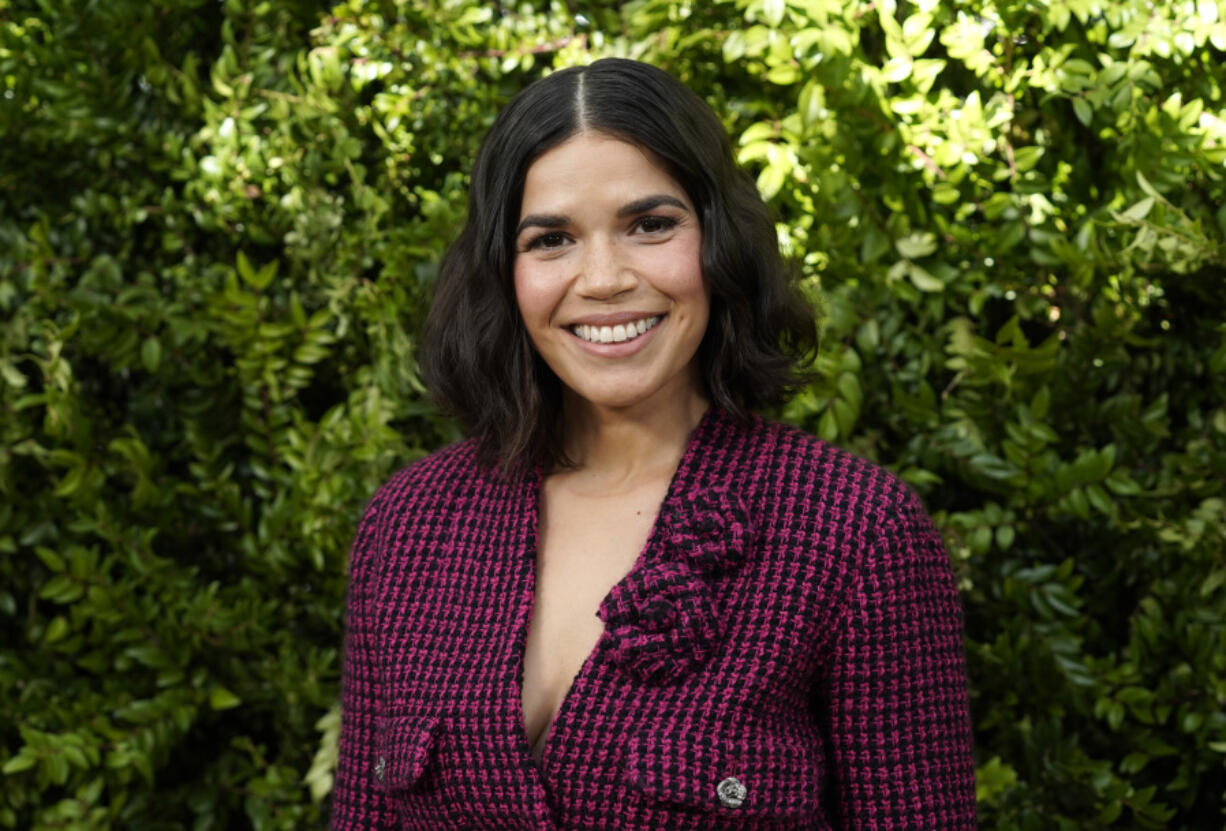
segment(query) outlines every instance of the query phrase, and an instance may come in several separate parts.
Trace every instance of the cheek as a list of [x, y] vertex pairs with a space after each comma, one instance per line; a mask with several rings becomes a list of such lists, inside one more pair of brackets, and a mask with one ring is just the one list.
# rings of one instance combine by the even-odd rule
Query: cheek
[[546, 275], [538, 266], [517, 261], [513, 271], [514, 287], [517, 305], [521, 316], [529, 327], [547, 323], [553, 308], [557, 304], [556, 290], [549, 279], [545, 279]]
[[651, 273], [659, 275], [656, 286], [675, 300], [691, 306], [697, 304], [706, 307], [709, 292], [702, 274], [700, 244], [696, 240], [666, 251], [661, 251], [656, 262], [649, 268]]
[[525, 294], [525, 284], [521, 266], [517, 259], [513, 267], [513, 287], [516, 303], [522, 317], [524, 316]]

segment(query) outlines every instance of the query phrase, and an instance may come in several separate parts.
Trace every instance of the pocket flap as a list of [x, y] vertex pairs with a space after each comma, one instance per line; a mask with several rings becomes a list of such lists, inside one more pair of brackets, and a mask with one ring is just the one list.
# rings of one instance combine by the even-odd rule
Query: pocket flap
[[653, 799], [735, 816], [788, 817], [815, 815], [820, 807], [819, 747], [781, 733], [753, 727], [736, 736], [718, 736], [665, 730], [655, 727], [641, 730], [631, 737], [626, 756], [626, 775], [630, 785]]
[[411, 789], [424, 777], [428, 765], [434, 754], [435, 741], [438, 733], [439, 715], [426, 716], [393, 716], [379, 719], [376, 726], [376, 755], [374, 765], [374, 775], [377, 783], [387, 789]]

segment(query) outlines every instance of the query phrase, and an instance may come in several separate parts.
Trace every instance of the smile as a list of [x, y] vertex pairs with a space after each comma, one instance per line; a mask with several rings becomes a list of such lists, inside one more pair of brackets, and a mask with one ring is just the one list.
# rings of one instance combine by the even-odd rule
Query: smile
[[661, 316], [657, 315], [612, 326], [600, 326], [581, 324], [570, 327], [570, 331], [582, 340], [592, 343], [619, 343], [632, 340], [644, 334], [656, 326], [661, 321]]

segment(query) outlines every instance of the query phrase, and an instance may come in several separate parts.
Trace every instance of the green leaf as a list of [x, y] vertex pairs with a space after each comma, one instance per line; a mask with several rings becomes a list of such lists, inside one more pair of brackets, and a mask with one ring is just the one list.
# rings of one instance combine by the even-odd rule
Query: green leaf
[[1019, 471], [1014, 465], [995, 455], [986, 453], [980, 453], [970, 458], [969, 462], [973, 470], [989, 478], [1000, 480], [1006, 480], [1016, 476]]
[[24, 750], [6, 761], [2, 767], [0, 767], [0, 772], [6, 775], [18, 773], [31, 769], [37, 764], [38, 759], [36, 755], [27, 749], [22, 749]]
[[880, 344], [880, 325], [876, 319], [871, 318], [862, 324], [857, 331], [856, 338], [857, 348], [863, 353], [871, 353], [876, 351]]
[[238, 706], [242, 703], [240, 698], [223, 686], [218, 685], [213, 687], [210, 693], [210, 706], [215, 710], [224, 710], [233, 708]]
[[240, 250], [236, 256], [236, 268], [241, 279], [247, 284], [252, 285], [256, 279], [255, 270], [244, 252]]
[[0, 377], [2, 377], [6, 384], [15, 389], [19, 389], [24, 388], [27, 384], [27, 380], [24, 374], [12, 363], [6, 359], [0, 359]]
[[77, 579], [68, 574], [58, 574], [42, 586], [38, 597], [60, 604], [72, 603], [79, 599], [84, 593], [84, 588]]
[[1136, 173], [1136, 179], [1140, 188], [1149, 196], [1155, 199], [1161, 199], [1161, 195], [1154, 188], [1149, 181], [1139, 169]]
[[762, 12], [764, 21], [771, 27], [778, 27], [782, 21], [786, 8], [786, 4], [785, 0], [762, 0]]
[[828, 442], [833, 442], [837, 440], [839, 435], [839, 428], [837, 423], [833, 406], [831, 406], [824, 411], [819, 421], [818, 429], [817, 433], [818, 437]]
[[1119, 800], [1115, 800], [1109, 802], [1102, 807], [1098, 814], [1098, 820], [1105, 826], [1109, 826], [1115, 823], [1122, 813], [1123, 807], [1123, 802]]
[[1050, 386], [1044, 385], [1037, 390], [1030, 404], [1030, 414], [1037, 420], [1041, 421], [1047, 418], [1050, 411], [1051, 399]]
[[795, 67], [791, 65], [786, 64], [774, 67], [767, 73], [767, 79], [770, 83], [783, 86], [790, 85], [796, 83], [802, 76], [799, 70]]
[[53, 494], [58, 497], [69, 497], [76, 493], [86, 481], [87, 468], [83, 464], [78, 464], [70, 469], [59, 481], [53, 491]]
[[997, 545], [1001, 551], [1008, 551], [1011, 547], [1015, 538], [1015, 532], [1013, 526], [1001, 526], [996, 529], [995, 533]]
[[1074, 111], [1077, 118], [1083, 125], [1088, 127], [1091, 123], [1093, 118], [1093, 110], [1089, 102], [1083, 97], [1077, 97], [1072, 100]]
[[901, 82], [910, 76], [912, 71], [912, 58], [905, 56], [892, 58], [888, 61], [883, 68], [883, 78], [887, 81], [893, 83]]
[[1014, 163], [1019, 172], [1025, 172], [1034, 168], [1045, 152], [1045, 148], [1041, 146], [1025, 146], [1013, 148], [1013, 155]]
[[161, 345], [157, 337], [153, 336], [149, 336], [144, 341], [141, 348], [141, 356], [142, 362], [146, 370], [151, 373], [156, 372], [160, 362], [161, 352]]
[[779, 164], [770, 164], [761, 171], [757, 180], [758, 189], [764, 199], [768, 200], [773, 198], [781, 189], [786, 179], [786, 170]]
[[1144, 198], [1130, 207], [1121, 214], [1123, 218], [1133, 221], [1139, 221], [1145, 218], [1154, 206], [1155, 200], [1153, 196]]
[[918, 232], [895, 241], [896, 248], [901, 256], [908, 259], [916, 259], [928, 256], [936, 251], [937, 244], [935, 235], [928, 232]]
[[801, 116], [802, 123], [806, 128], [810, 128], [817, 124], [821, 117], [824, 95], [821, 85], [815, 80], [811, 80], [803, 87], [798, 99], [798, 110]]
[[890, 249], [890, 241], [888, 237], [874, 226], [865, 231], [860, 245], [860, 261], [865, 264], [870, 264], [875, 262]]
[[45, 644], [53, 644], [63, 639], [69, 633], [69, 625], [67, 620], [62, 616], [55, 616], [48, 625], [43, 638]]
[[243, 282], [257, 290], [264, 290], [276, 276], [278, 268], [278, 262], [274, 260], [256, 271], [244, 253], [239, 251], [236, 258], [237, 270]]
[[1226, 569], [1220, 568], [1215, 570], [1205, 579], [1200, 588], [1200, 593], [1202, 597], [1207, 597], [1211, 595], [1226, 582]]
[[993, 804], [999, 800], [1000, 796], [1018, 782], [1018, 775], [1015, 769], [1007, 763], [1003, 762], [999, 756], [994, 756], [988, 762], [976, 768], [975, 777], [978, 802]]
[[930, 90], [938, 77], [946, 67], [947, 63], [944, 59], [921, 59], [913, 62], [911, 76], [913, 82], [918, 89], [926, 92]]
[[927, 292], [939, 292], [945, 289], [944, 283], [916, 264], [913, 263], [908, 266], [907, 273], [911, 281], [920, 291]]
[[839, 376], [837, 383], [837, 389], [844, 400], [858, 413], [860, 409], [862, 401], [862, 392], [859, 380], [855, 374], [851, 373], [844, 373]]
[[35, 546], [35, 553], [51, 572], [62, 572], [66, 570], [66, 564], [64, 560], [58, 553], [53, 550], [43, 546]]

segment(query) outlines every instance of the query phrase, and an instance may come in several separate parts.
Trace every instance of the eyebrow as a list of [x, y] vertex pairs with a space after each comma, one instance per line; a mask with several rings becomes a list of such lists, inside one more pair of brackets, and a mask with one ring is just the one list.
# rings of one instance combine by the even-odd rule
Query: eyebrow
[[618, 210], [617, 217], [622, 218], [649, 211], [662, 205], [667, 205], [688, 211], [684, 203], [672, 196], [665, 194], [655, 194], [629, 203]]
[[[671, 206], [689, 212], [687, 206], [680, 200], [668, 194], [654, 194], [630, 202], [618, 209], [616, 216], [620, 219], [652, 210], [663, 205]], [[516, 228], [516, 237], [529, 227], [552, 228], [563, 227], [570, 223], [570, 218], [564, 215], [556, 214], [532, 214], [523, 218]]]

